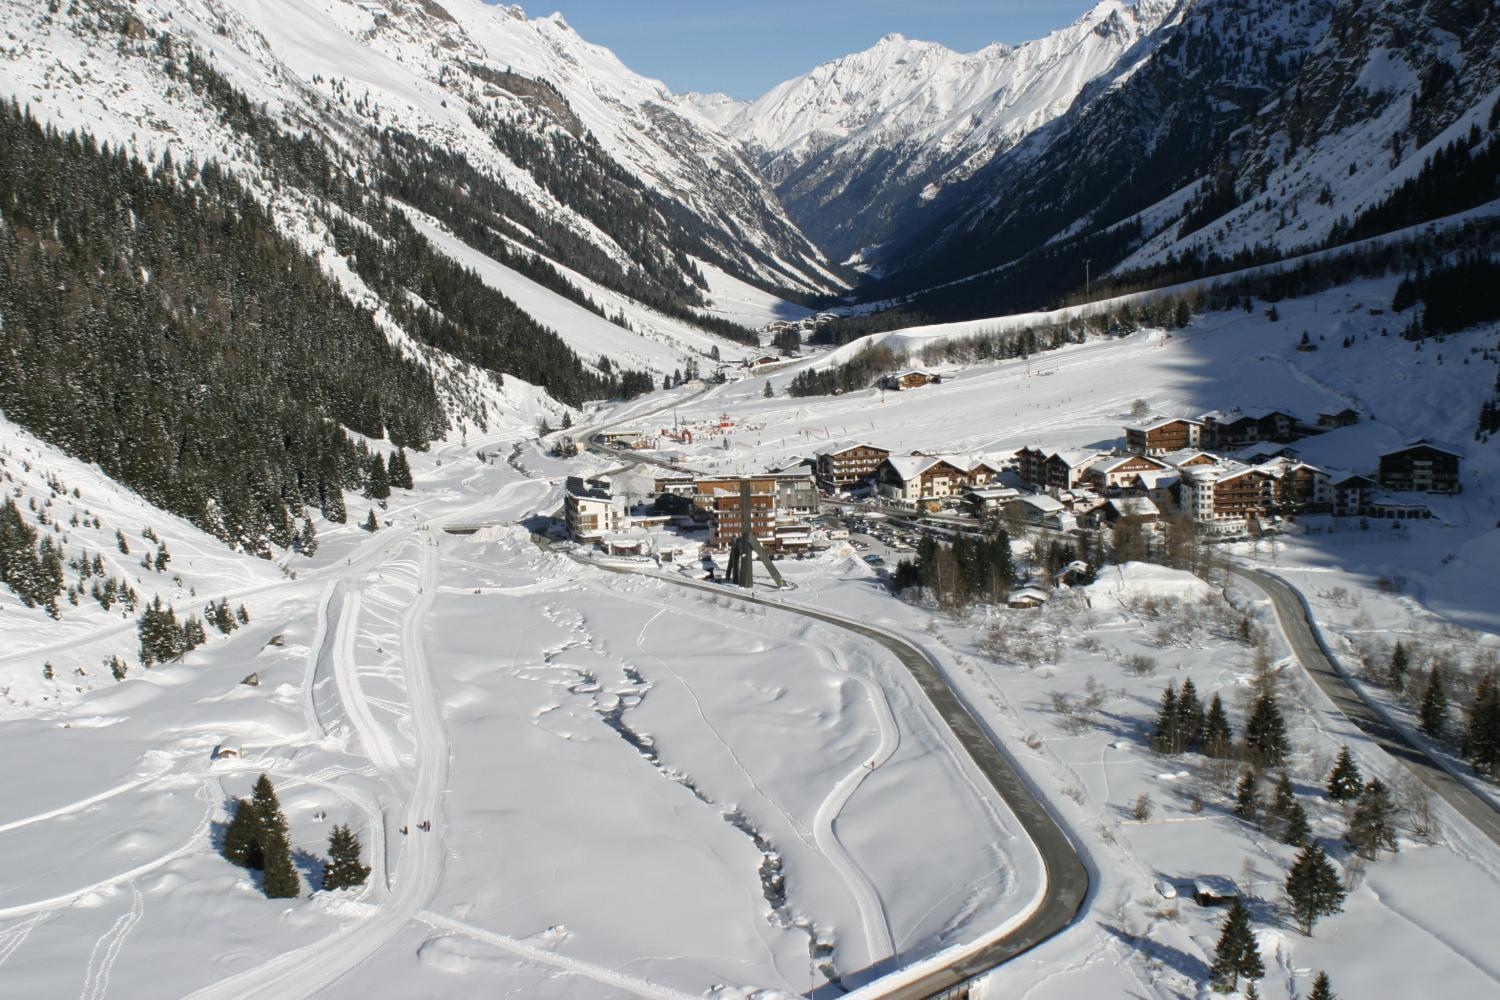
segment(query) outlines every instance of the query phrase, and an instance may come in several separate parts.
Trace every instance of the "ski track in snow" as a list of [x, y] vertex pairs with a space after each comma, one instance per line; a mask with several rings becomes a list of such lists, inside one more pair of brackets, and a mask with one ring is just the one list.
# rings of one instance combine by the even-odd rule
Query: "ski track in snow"
[[144, 899], [139, 889], [132, 884], [131, 889], [132, 901], [130, 911], [116, 920], [109, 930], [97, 940], [91, 954], [79, 1000], [103, 1000], [107, 995], [111, 973], [126, 940], [143, 915]]

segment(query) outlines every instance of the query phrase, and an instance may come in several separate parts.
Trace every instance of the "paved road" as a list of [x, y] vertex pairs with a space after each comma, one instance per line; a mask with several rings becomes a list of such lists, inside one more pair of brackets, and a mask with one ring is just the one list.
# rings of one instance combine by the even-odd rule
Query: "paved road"
[[[827, 623], [866, 638], [891, 652], [907, 669], [977, 766], [1011, 809], [1040, 853], [1046, 876], [1046, 893], [1042, 904], [1023, 923], [995, 942], [918, 980], [878, 994], [893, 1000], [920, 1000], [937, 996], [989, 971], [1059, 933], [1073, 922], [1088, 894], [1088, 874], [1075, 845], [1008, 754], [968, 710], [932, 660], [919, 647], [895, 635], [831, 613], [760, 597], [729, 587], [649, 574], [653, 579], [722, 597], [726, 596]], [[633, 574], [635, 570], [588, 561], [592, 565], [613, 572]]]
[[1339, 669], [1312, 622], [1311, 612], [1300, 592], [1279, 577], [1260, 571], [1228, 566], [1230, 573], [1268, 595], [1286, 640], [1300, 663], [1336, 707], [1390, 755], [1397, 759], [1493, 841], [1500, 845], [1500, 811], [1486, 798], [1475, 792], [1441, 760], [1420, 747], [1386, 716], [1382, 709], [1364, 696]]

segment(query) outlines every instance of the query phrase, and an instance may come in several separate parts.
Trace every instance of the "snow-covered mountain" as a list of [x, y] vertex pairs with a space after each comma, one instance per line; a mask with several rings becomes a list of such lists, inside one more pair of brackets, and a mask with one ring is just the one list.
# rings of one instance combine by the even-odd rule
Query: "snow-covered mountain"
[[[707, 299], [703, 264], [767, 288], [819, 291], [841, 287], [818, 251], [791, 223], [742, 149], [687, 103], [580, 37], [559, 15], [531, 19], [518, 7], [498, 7], [474, 0], [94, 0], [53, 10], [26, 0], [2, 0], [8, 38], [0, 42], [0, 91], [61, 128], [79, 128], [145, 156], [212, 159], [251, 177], [260, 159], [233, 136], [219, 112], [166, 71], [165, 55], [191, 49], [291, 132], [310, 132], [370, 170], [370, 137], [385, 129], [453, 156], [509, 192], [526, 213], [507, 216], [519, 231], [504, 234], [549, 258], [595, 277], [564, 244], [572, 241], [613, 265], [616, 292], [652, 291], [690, 306]], [[569, 178], [564, 163], [587, 162]], [[540, 219], [555, 230], [551, 236], [536, 231]]]
[[840, 257], [889, 239], [947, 186], [968, 177], [1032, 131], [1065, 112], [1089, 83], [1114, 68], [1174, 12], [1170, 0], [1103, 0], [1072, 23], [1038, 40], [1018, 45], [992, 44], [974, 53], [959, 53], [935, 43], [890, 34], [868, 50], [831, 61], [776, 87], [753, 103], [738, 103], [722, 95], [688, 95], [690, 102], [753, 150], [794, 218], [830, 252]]
[[[1393, 0], [1373, 6], [1353, 0], [1308, 0], [1296, 4], [1251, 0], [1190, 0], [1078, 96], [1068, 110], [936, 197], [926, 214], [912, 216], [877, 258], [902, 267], [883, 293], [946, 286], [922, 302], [971, 315], [1054, 299], [1081, 285], [1087, 260], [1095, 277], [1113, 269], [1158, 269], [1148, 283], [1179, 274], [1185, 260], [1242, 257], [1248, 262], [1374, 235], [1500, 198], [1495, 182], [1497, 85], [1500, 81], [1500, 24], [1493, 7], [1456, 0]], [[951, 282], [979, 275], [959, 289]]]

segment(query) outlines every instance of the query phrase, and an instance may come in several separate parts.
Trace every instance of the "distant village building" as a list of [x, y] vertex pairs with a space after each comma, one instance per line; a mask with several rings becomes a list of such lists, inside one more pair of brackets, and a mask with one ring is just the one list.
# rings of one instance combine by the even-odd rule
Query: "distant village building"
[[1381, 455], [1379, 461], [1379, 482], [1384, 489], [1407, 492], [1456, 493], [1461, 491], [1460, 470], [1461, 456], [1457, 451], [1437, 445], [1425, 439], [1421, 439], [1400, 449]]
[[623, 499], [614, 497], [608, 479], [585, 479], [578, 477], [568, 477], [565, 482], [565, 521], [569, 537], [581, 541], [595, 541], [608, 534], [620, 532], [626, 527], [626, 513]]
[[1351, 408], [1345, 408], [1340, 410], [1328, 413], [1320, 413], [1317, 418], [1317, 426], [1328, 429], [1351, 426], [1358, 423], [1359, 415], [1357, 411]]
[[1015, 456], [1021, 481], [1024, 485], [1041, 490], [1072, 489], [1084, 480], [1087, 468], [1099, 458], [1105, 457], [1105, 453], [1095, 450], [1085, 450], [1046, 452], [1041, 449], [1027, 447], [1017, 452]]
[[1379, 489], [1379, 483], [1370, 477], [1359, 475], [1346, 475], [1332, 482], [1330, 488], [1332, 513], [1336, 516], [1358, 516], [1365, 513], [1371, 496]]
[[1129, 451], [1142, 455], [1153, 455], [1198, 447], [1202, 440], [1203, 422], [1188, 418], [1156, 418], [1149, 422], [1126, 426], [1126, 446]]
[[1275, 516], [1328, 512], [1334, 506], [1334, 490], [1328, 474], [1323, 470], [1307, 463], [1282, 459], [1262, 465], [1248, 466], [1230, 461], [1211, 466], [1196, 466], [1184, 469], [1179, 491], [1181, 507], [1191, 517], [1220, 531], [1238, 531], [1255, 521], [1261, 521]]
[[910, 456], [890, 456], [879, 467], [876, 474], [876, 485], [881, 494], [894, 499], [911, 500], [956, 496], [974, 487], [987, 485], [995, 480], [1000, 472], [999, 466], [987, 460], [964, 456]]
[[1142, 525], [1154, 523], [1160, 519], [1160, 512], [1156, 505], [1147, 497], [1120, 497], [1110, 499], [1103, 509], [1105, 521], [1112, 525], [1131, 524]]
[[1098, 489], [1105, 490], [1139, 487], [1141, 474], [1161, 472], [1169, 467], [1165, 463], [1144, 453], [1134, 453], [1121, 456], [1109, 456], [1097, 459], [1086, 468], [1086, 476]]
[[699, 522], [708, 528], [710, 546], [714, 548], [728, 547], [742, 532], [741, 504], [743, 484], [750, 484], [751, 520], [753, 533], [763, 546], [773, 551], [806, 547], [810, 541], [810, 518], [817, 512], [819, 497], [810, 472], [756, 474], [747, 476], [704, 477], [694, 480], [692, 505]]
[[942, 376], [937, 373], [914, 369], [889, 374], [882, 376], [879, 382], [880, 387], [887, 390], [898, 391], [912, 389], [934, 384], [941, 384]]
[[1267, 409], [1246, 412], [1238, 410], [1227, 411], [1215, 410], [1201, 415], [1203, 445], [1222, 451], [1232, 451], [1262, 441], [1290, 442], [1299, 436], [1299, 423], [1296, 417], [1283, 411]]
[[1006, 603], [1009, 608], [1027, 610], [1040, 608], [1047, 602], [1048, 596], [1044, 590], [1032, 587], [1024, 587], [1010, 593]]
[[859, 483], [873, 476], [880, 465], [890, 454], [889, 450], [862, 443], [855, 443], [822, 450], [815, 455], [818, 479], [835, 489], [842, 489]]

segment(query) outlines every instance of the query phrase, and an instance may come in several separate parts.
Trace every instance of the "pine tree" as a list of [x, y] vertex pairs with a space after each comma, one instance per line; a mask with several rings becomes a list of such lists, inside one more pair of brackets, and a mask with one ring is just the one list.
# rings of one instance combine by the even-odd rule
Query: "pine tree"
[[262, 773], [252, 791], [252, 803], [259, 827], [258, 842], [262, 853], [264, 870], [263, 891], [268, 898], [292, 898], [300, 893], [300, 884], [291, 856], [287, 823], [268, 775]]
[[378, 501], [386, 500], [390, 495], [391, 482], [384, 458], [380, 453], [372, 455], [367, 466], [365, 489], [365, 494], [371, 499]]
[[182, 654], [184, 649], [182, 629], [172, 608], [163, 604], [158, 594], [142, 614], [138, 622], [139, 654], [142, 664], [148, 667], [157, 662], [167, 662]]
[[1266, 690], [1255, 701], [1245, 727], [1245, 740], [1250, 757], [1262, 766], [1279, 766], [1283, 764], [1289, 750], [1283, 717], [1273, 694]]
[[1151, 742], [1152, 748], [1158, 752], [1168, 754], [1176, 754], [1180, 748], [1177, 741], [1179, 733], [1178, 714], [1178, 702], [1175, 683], [1169, 682], [1163, 693], [1161, 702]]
[[371, 508], [368, 513], [366, 520], [362, 526], [367, 532], [374, 533], [379, 529], [379, 525], [377, 517], [373, 508]]
[[1216, 692], [1210, 702], [1204, 721], [1202, 741], [1202, 750], [1205, 755], [1216, 758], [1227, 758], [1233, 749], [1233, 732], [1220, 696]]
[[1266, 811], [1267, 826], [1271, 826], [1279, 823], [1285, 819], [1295, 800], [1294, 790], [1291, 784], [1288, 772], [1283, 768], [1278, 773], [1277, 782], [1273, 793], [1272, 800]]
[[1258, 778], [1254, 770], [1247, 768], [1243, 773], [1237, 788], [1234, 812], [1236, 816], [1248, 821], [1254, 821], [1260, 812], [1261, 807], [1258, 788]]
[[1464, 742], [1464, 753], [1477, 770], [1487, 773], [1494, 773], [1500, 765], [1500, 687], [1493, 672], [1486, 672], [1478, 680], [1475, 691], [1475, 697], [1469, 711]]
[[1419, 712], [1419, 720], [1421, 731], [1428, 736], [1436, 739], [1442, 736], [1447, 724], [1448, 712], [1448, 701], [1439, 665], [1433, 662], [1428, 675]]
[[298, 535], [297, 546], [302, 555], [311, 557], [317, 553], [319, 543], [313, 519], [309, 516], [305, 521], [301, 530]]
[[1372, 778], [1366, 785], [1352, 812], [1346, 839], [1348, 846], [1366, 860], [1374, 860], [1382, 849], [1394, 852], [1398, 850], [1393, 823], [1394, 806], [1387, 788], [1376, 778]]
[[1362, 775], [1346, 744], [1341, 749], [1335, 764], [1329, 776], [1327, 790], [1330, 799], [1337, 802], [1345, 802], [1358, 798], [1363, 789]]
[[1205, 723], [1205, 712], [1193, 682], [1190, 677], [1184, 681], [1177, 700], [1176, 725], [1177, 736], [1176, 744], [1180, 750], [1187, 751], [1196, 750], [1201, 745]]
[[259, 842], [261, 834], [257, 810], [249, 800], [238, 799], [225, 832], [221, 852], [226, 859], [242, 867], [257, 869], [263, 868], [264, 864]]
[[1388, 683], [1392, 690], [1399, 692], [1403, 690], [1405, 685], [1405, 678], [1409, 665], [1409, 658], [1405, 649], [1398, 639], [1393, 648], [1388, 668]]
[[1232, 902], [1221, 931], [1211, 969], [1211, 981], [1216, 990], [1227, 992], [1236, 989], [1241, 976], [1253, 981], [1264, 976], [1264, 966], [1251, 928], [1248, 913], [1241, 899], [1236, 897]]
[[360, 843], [347, 825], [336, 825], [331, 832], [329, 844], [329, 861], [325, 869], [323, 889], [333, 890], [363, 885], [368, 879], [370, 868], [360, 862]]
[[245, 604], [239, 605], [235, 616], [241, 625], [247, 625], [250, 621], [250, 616]]
[[[388, 476], [391, 487], [407, 489], [414, 489], [414, 482], [410, 466], [404, 449], [399, 449], [391, 456], [388, 466]], [[563, 424], [564, 428], [571, 427], [571, 422], [565, 414]]]
[[1341, 912], [1346, 893], [1337, 872], [1318, 843], [1308, 843], [1296, 858], [1285, 881], [1285, 888], [1292, 913], [1303, 933], [1310, 936], [1317, 919]]
[[1325, 971], [1320, 970], [1315, 978], [1312, 990], [1308, 996], [1308, 1000], [1337, 1000], [1336, 995], [1332, 992], [1330, 978]]
[[768, 379], [764, 382], [763, 397], [768, 399], [774, 397], [774, 391]]
[[292, 859], [289, 845], [283, 840], [267, 837], [264, 842], [263, 850], [265, 859], [262, 889], [267, 898], [295, 898], [300, 894], [301, 888], [300, 880]]
[[1294, 798], [1286, 808], [1285, 813], [1281, 820], [1280, 841], [1288, 846], [1301, 847], [1306, 843], [1311, 833], [1311, 828], [1305, 809], [1300, 800]]

